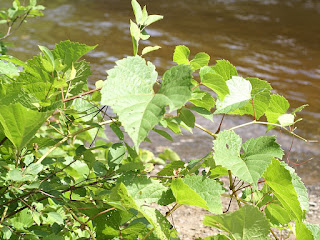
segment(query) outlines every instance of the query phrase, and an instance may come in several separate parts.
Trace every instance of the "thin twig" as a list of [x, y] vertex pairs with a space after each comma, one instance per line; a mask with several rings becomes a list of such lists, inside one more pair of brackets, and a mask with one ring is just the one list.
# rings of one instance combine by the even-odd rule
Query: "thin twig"
[[[72, 138], [81, 133], [87, 131], [96, 127], [97, 126], [89, 126], [91, 127], [84, 128], [77, 131], [71, 134], [69, 134], [57, 143], [44, 154], [37, 162], [39, 164], [52, 152], [57, 148], [63, 143], [67, 141], [70, 138]], [[101, 123], [98, 124], [101, 126], [112, 123], [114, 121], [110, 120], [107, 120], [109, 121], [105, 121]]]
[[210, 135], [214, 138], [216, 139], [217, 135], [209, 130], [196, 123], [195, 122], [195, 127], [196, 127]]
[[270, 231], [273, 236], [274, 236], [276, 240], [280, 240], [279, 239], [270, 227]]
[[271, 125], [279, 127], [282, 129], [283, 129], [296, 137], [308, 143], [312, 143], [310, 142], [316, 143], [320, 141], [316, 140], [308, 140], [296, 134], [292, 131], [291, 131], [284, 127], [279, 124], [272, 123], [266, 122], [262, 122], [254, 120], [255, 121], [253, 121], [243, 124], [233, 127], [227, 130], [234, 130], [243, 127], [248, 126], [254, 124], [267, 125]]
[[110, 208], [101, 212], [100, 212], [94, 216], [89, 218], [85, 223], [85, 224], [92, 220], [93, 219], [105, 213], [116, 209], [117, 208], [113, 207], [111, 208]]
[[87, 95], [100, 90], [103, 88], [101, 87], [99, 88], [93, 89], [88, 91], [72, 97], [68, 98], [63, 100], [63, 102], [65, 102], [73, 100], [77, 98], [79, 98], [83, 96]]
[[0, 146], [9, 138], [5, 137], [0, 141]]
[[220, 132], [221, 128], [225, 115], [224, 113], [223, 115], [218, 128], [216, 132], [214, 133], [217, 134]]

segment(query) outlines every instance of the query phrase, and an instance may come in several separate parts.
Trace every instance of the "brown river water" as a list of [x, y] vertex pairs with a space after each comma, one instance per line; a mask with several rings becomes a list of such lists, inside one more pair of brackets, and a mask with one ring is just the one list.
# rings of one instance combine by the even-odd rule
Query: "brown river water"
[[[160, 75], [173, 64], [172, 55], [175, 46], [182, 44], [189, 46], [192, 55], [203, 50], [211, 56], [211, 65], [217, 59], [227, 59], [236, 66], [242, 76], [258, 77], [271, 82], [275, 92], [283, 95], [290, 101], [292, 109], [308, 102], [309, 106], [299, 116], [305, 120], [297, 124], [297, 133], [309, 139], [320, 139], [320, 2], [316, 0], [204, 0], [143, 0], [140, 4], [147, 5], [149, 14], [163, 14], [165, 19], [152, 25], [148, 32], [152, 36], [146, 45], [159, 45], [163, 48], [146, 56], [155, 64]], [[132, 54], [131, 38], [129, 34], [129, 19], [133, 17], [130, 0], [39, 0], [38, 2], [46, 6], [45, 17], [32, 20], [10, 39], [16, 46], [9, 53], [24, 60], [29, 58], [39, 51], [36, 45], [43, 45], [53, 49], [55, 43], [67, 39], [92, 45], [99, 44], [97, 48], [86, 56], [86, 60], [92, 63], [92, 72], [91, 83], [97, 80], [106, 78], [106, 71], [114, 66], [114, 61]], [[313, 158], [307, 163], [295, 167], [306, 183], [315, 185], [320, 179], [320, 170], [319, 166], [320, 156], [319, 143], [308, 144], [295, 140], [290, 158], [301, 162]], [[198, 131], [192, 136], [186, 134], [178, 139], [178, 144], [171, 146], [185, 158], [199, 157], [192, 153], [211, 149], [211, 139]], [[260, 127], [246, 127], [241, 133], [247, 137], [259, 133], [263, 134], [265, 129]], [[275, 131], [270, 133], [280, 135], [281, 143], [286, 150], [290, 149], [291, 137]], [[230, 127], [247, 121], [249, 119], [228, 117], [225, 127]], [[214, 125], [204, 122], [208, 128], [215, 129], [219, 121], [218, 116]], [[156, 139], [156, 145], [170, 145], [169, 143]]]

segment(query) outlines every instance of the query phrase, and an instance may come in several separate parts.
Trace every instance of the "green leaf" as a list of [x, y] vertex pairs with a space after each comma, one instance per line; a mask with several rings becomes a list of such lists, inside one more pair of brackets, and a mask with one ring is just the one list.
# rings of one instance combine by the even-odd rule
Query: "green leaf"
[[179, 118], [188, 126], [192, 128], [194, 128], [195, 124], [195, 117], [193, 113], [191, 111], [184, 107], [182, 107], [179, 113]]
[[201, 83], [206, 86], [212, 90], [218, 95], [219, 99], [223, 101], [226, 95], [229, 94], [229, 89], [226, 82], [221, 75], [218, 74], [214, 72], [211, 68], [206, 66], [206, 67], [201, 68], [200, 71]]
[[176, 46], [173, 57], [173, 62], [176, 62], [178, 65], [183, 64], [188, 65], [190, 64], [188, 58], [190, 54], [190, 52], [189, 48], [183, 45], [178, 45], [180, 46]]
[[190, 108], [192, 110], [196, 112], [203, 117], [213, 122], [213, 113], [212, 113], [206, 109], [201, 107], [196, 107], [194, 106]]
[[267, 219], [259, 209], [254, 206], [246, 205], [233, 213], [227, 214], [213, 216], [206, 215], [203, 222], [204, 225], [215, 227], [225, 231], [229, 233], [232, 237], [232, 239], [239, 240], [253, 240], [251, 239], [260, 240], [266, 240], [269, 232], [269, 224]]
[[31, 213], [29, 209], [27, 209], [29, 208], [25, 209], [13, 216], [16, 216], [14, 217], [9, 219], [9, 222], [15, 229], [20, 230], [26, 229], [32, 226], [33, 224], [32, 214]]
[[214, 108], [215, 102], [215, 101], [213, 97], [212, 97], [210, 93], [202, 91], [198, 90], [200, 91], [195, 91], [192, 93], [192, 97], [189, 101], [195, 105], [195, 106], [199, 107], [204, 108], [209, 111], [210, 111], [213, 106]]
[[217, 109], [214, 114], [229, 113], [237, 109], [242, 107], [247, 104], [247, 103], [251, 98], [252, 85], [249, 81], [244, 79], [245, 78], [233, 76], [232, 79], [226, 81], [226, 83], [229, 89], [229, 94], [226, 95], [223, 100], [217, 99], [216, 106]]
[[130, 20], [130, 33], [133, 38], [138, 42], [140, 38], [140, 30], [137, 24]]
[[2, 126], [4, 132], [6, 136], [14, 145], [19, 151], [32, 139], [37, 131], [46, 120], [52, 113], [34, 111], [24, 107], [19, 103], [8, 105], [1, 105], [0, 118], [0, 122]]
[[290, 173], [292, 181], [293, 186], [298, 196], [298, 199], [300, 203], [301, 209], [307, 213], [308, 213], [309, 209], [309, 200], [308, 193], [307, 189], [304, 184], [301, 180], [301, 178], [296, 174], [294, 169], [283, 162], [281, 162]]
[[157, 73], [153, 64], [148, 61], [147, 65], [145, 60], [138, 56], [126, 58], [117, 62], [117, 66], [108, 72], [108, 78], [105, 82], [102, 91], [102, 99], [101, 103], [105, 105], [110, 105], [117, 114], [125, 130], [133, 141], [137, 150], [140, 143], [147, 137], [148, 133], [162, 118], [165, 112], [165, 108], [168, 104], [171, 111], [181, 108], [191, 96], [191, 69], [187, 66], [177, 66], [172, 68], [165, 72], [160, 90], [155, 94], [153, 90], [153, 86], [157, 78]]
[[150, 179], [144, 176], [139, 176], [128, 174], [122, 177], [121, 177], [116, 181], [123, 183], [126, 187], [128, 192], [132, 197], [137, 205], [140, 206], [147, 204], [153, 203], [157, 203], [161, 202], [162, 195], [168, 190], [168, 188], [164, 186], [157, 181], [152, 179]]
[[125, 155], [126, 151], [125, 147], [120, 143], [115, 143], [117, 144], [113, 144], [109, 149], [108, 154], [108, 165], [113, 168], [121, 164], [122, 161]]
[[213, 142], [214, 148], [213, 146], [214, 152], [214, 158], [216, 165], [220, 165], [224, 167], [233, 172], [237, 172], [241, 170], [242, 169], [244, 164], [242, 159], [240, 157], [240, 152], [241, 148], [242, 140], [239, 135], [232, 131], [225, 130], [225, 131], [220, 132], [217, 137]]
[[[131, 176], [133, 177], [119, 178], [118, 181], [118, 185], [112, 189], [112, 193], [108, 196], [108, 203], [111, 205], [123, 210], [130, 209], [135, 209], [139, 211], [150, 223], [154, 228], [154, 232], [157, 238], [167, 240], [170, 236], [170, 232], [171, 224], [167, 220], [157, 209], [151, 208], [143, 203], [151, 203], [155, 201], [160, 201], [160, 196], [165, 192], [166, 188], [159, 183], [156, 183], [156, 181], [148, 179], [145, 177], [139, 177]], [[129, 189], [124, 185], [127, 184], [128, 188]]]
[[303, 105], [295, 109], [291, 114], [294, 114], [292, 115], [296, 116], [296, 113], [301, 111], [306, 107], [310, 105], [306, 104], [304, 105]]
[[273, 194], [276, 196], [283, 206], [288, 212], [292, 218], [298, 221], [301, 221], [303, 217], [303, 214], [297, 194], [292, 182], [292, 178], [290, 172], [277, 160], [274, 158], [264, 174], [265, 182], [272, 190]]
[[88, 52], [96, 48], [97, 46], [98, 45], [93, 46], [89, 46], [75, 42], [72, 42], [68, 40], [64, 41], [63, 41], [56, 45], [53, 51], [53, 55], [55, 59], [61, 59], [63, 64], [67, 66], [68, 68], [72, 67], [72, 63], [76, 62], [78, 60], [84, 55]]
[[163, 17], [162, 15], [150, 15], [144, 23], [145, 26], [148, 26], [155, 22], [160, 20], [164, 18]]
[[244, 153], [240, 157], [241, 142], [241, 138], [237, 134], [232, 131], [227, 131], [227, 130], [218, 134], [217, 138], [214, 142], [214, 158], [216, 164], [226, 168], [231, 171], [234, 175], [243, 180], [250, 183], [256, 184], [259, 179], [265, 171], [267, 167], [271, 162], [274, 157], [282, 158], [283, 152], [280, 147], [275, 141], [275, 137], [271, 136], [261, 137], [254, 139], [250, 139], [242, 145]]
[[141, 23], [142, 15], [142, 10], [140, 5], [136, 0], [132, 0], [131, 3], [134, 13], [136, 20], [136, 22], [139, 24], [143, 24]]
[[272, 224], [278, 225], [283, 225], [288, 224], [291, 220], [290, 216], [286, 210], [286, 209], [283, 208], [282, 205], [275, 204], [272, 202], [268, 204], [265, 209], [266, 216]]
[[152, 130], [165, 138], [171, 141], [173, 141], [173, 139], [170, 134], [165, 131], [158, 129], [153, 128]]
[[[269, 165], [274, 157], [281, 159], [283, 155], [283, 151], [278, 143], [276, 143], [276, 138], [273, 136], [264, 136], [256, 138], [252, 138], [245, 142], [242, 146], [244, 152], [241, 156], [246, 166], [247, 170], [241, 170], [248, 176], [248, 180], [250, 175], [252, 181], [247, 182], [256, 184]], [[233, 174], [237, 175], [234, 171]]]
[[315, 224], [311, 224], [306, 222], [305, 223], [301, 222], [296, 222], [296, 234], [297, 240], [312, 239], [316, 240], [320, 239], [320, 226]]
[[217, 74], [221, 75], [224, 80], [225, 81], [229, 80], [234, 76], [238, 76], [237, 70], [236, 69], [229, 61], [225, 60], [217, 60], [217, 63], [212, 68]]
[[174, 66], [168, 70], [164, 73], [161, 87], [158, 93], [166, 97], [169, 107], [170, 112], [178, 109], [182, 107], [191, 97], [191, 91], [192, 85], [191, 81], [192, 79], [191, 70], [189, 66]]
[[165, 165], [163, 169], [157, 173], [157, 175], [162, 176], [172, 176], [176, 175], [174, 174], [177, 170], [182, 169], [184, 168], [185, 162], [177, 160], [176, 161], [172, 161], [171, 163]]
[[245, 79], [251, 82], [252, 88], [251, 96], [253, 100], [253, 104], [252, 106], [252, 101], [250, 101], [244, 106], [237, 110], [235, 110], [234, 114], [241, 114], [239, 115], [248, 114], [254, 116], [255, 116], [256, 120], [260, 119], [260, 117], [264, 115], [269, 106], [270, 100], [271, 98], [270, 93], [272, 88], [268, 82], [261, 80], [257, 78], [247, 78]]
[[50, 212], [48, 213], [48, 217], [47, 219], [48, 223], [53, 224], [55, 223], [59, 225], [64, 225], [64, 221], [61, 215], [57, 212]]
[[[286, 113], [290, 106], [289, 102], [282, 96], [273, 94], [272, 96], [271, 94], [271, 98], [268, 109], [267, 109], [265, 114], [269, 123], [278, 123], [278, 117]], [[276, 127], [272, 125], [268, 125], [268, 130], [269, 130]]]
[[213, 213], [222, 213], [221, 195], [224, 191], [220, 183], [214, 180], [195, 175], [189, 176], [189, 175], [183, 178], [174, 179], [171, 184], [171, 188], [174, 195], [177, 203], [182, 204], [191, 205], [201, 207]]
[[284, 126], [289, 126], [295, 123], [294, 119], [294, 115], [290, 114], [283, 114], [279, 116], [278, 119], [277, 119], [281, 126], [286, 127]]
[[199, 54], [198, 52], [195, 56], [190, 62], [191, 67], [193, 71], [200, 69], [200, 68], [208, 65], [210, 58], [210, 57], [207, 53], [201, 52]]
[[13, 63], [9, 62], [0, 61], [0, 75], [8, 75], [10, 76], [14, 75], [18, 75], [19, 74], [19, 70]]
[[161, 48], [160, 46], [152, 46], [154, 47], [149, 46], [147, 47], [145, 47], [142, 51], [142, 55], [144, 55], [150, 52], [157, 50]]
[[39, 48], [43, 53], [46, 58], [50, 63], [52, 65], [52, 69], [55, 70], [55, 62], [54, 57], [51, 51], [47, 48], [43, 46], [38, 46]]
[[112, 123], [111, 122], [110, 127], [112, 130], [117, 136], [120, 140], [123, 140], [124, 139], [124, 135], [122, 131], [118, 125], [117, 123]]

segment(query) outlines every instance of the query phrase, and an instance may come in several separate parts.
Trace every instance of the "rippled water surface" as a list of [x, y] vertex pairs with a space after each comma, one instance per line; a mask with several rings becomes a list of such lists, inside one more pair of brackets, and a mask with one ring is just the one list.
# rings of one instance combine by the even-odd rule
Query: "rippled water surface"
[[[292, 109], [308, 102], [309, 106], [299, 116], [305, 118], [303, 122], [297, 124], [300, 134], [308, 138], [320, 139], [320, 81], [320, 2], [316, 0], [255, 0], [248, 1], [236, 0], [150, 0], [140, 2], [147, 5], [149, 13], [164, 15], [164, 20], [154, 24], [148, 33], [153, 37], [145, 44], [162, 46], [161, 50], [147, 56], [157, 67], [160, 74], [174, 64], [171, 62], [174, 46], [185, 43], [190, 49], [192, 54], [202, 51], [207, 52], [212, 58], [211, 64], [217, 59], [226, 58], [235, 65], [242, 76], [254, 76], [271, 82], [275, 92], [284, 95], [291, 103]], [[67, 39], [78, 41], [91, 45], [99, 44], [98, 48], [85, 58], [92, 63], [92, 73], [91, 82], [106, 78], [106, 71], [114, 66], [114, 61], [131, 54], [132, 50], [129, 32], [129, 19], [133, 17], [129, 0], [62, 0], [38, 1], [47, 7], [44, 17], [32, 20], [32, 24], [25, 25], [20, 33], [12, 38], [17, 47], [9, 53], [23, 59], [30, 58], [37, 50], [37, 45], [43, 45], [53, 47], [56, 42]], [[319, 161], [319, 145], [313, 145], [314, 153], [312, 157]]]

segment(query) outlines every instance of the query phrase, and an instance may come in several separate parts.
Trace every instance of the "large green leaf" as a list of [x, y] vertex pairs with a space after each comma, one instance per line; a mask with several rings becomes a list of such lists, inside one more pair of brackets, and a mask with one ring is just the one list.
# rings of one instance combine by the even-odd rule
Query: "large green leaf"
[[[267, 118], [268, 122], [273, 123], [279, 123], [278, 120], [278, 118], [282, 115], [286, 113], [290, 106], [289, 102], [282, 96], [274, 94], [275, 95], [271, 95], [271, 97], [268, 109], [267, 109], [265, 114]], [[271, 125], [268, 125], [268, 131], [276, 126]]]
[[268, 204], [265, 209], [266, 216], [272, 224], [279, 225], [283, 225], [288, 224], [291, 220], [290, 216], [287, 211], [283, 207], [281, 204], [275, 204], [272, 202]]
[[224, 131], [219, 134], [217, 138], [214, 142], [214, 157], [216, 164], [231, 170], [234, 175], [247, 182], [251, 183], [256, 184], [259, 179], [262, 175], [271, 161], [274, 157], [281, 158], [283, 154], [283, 152], [280, 147], [275, 141], [275, 137], [271, 136], [261, 137], [254, 139], [250, 139], [242, 145], [243, 151], [244, 152], [240, 157], [241, 142], [241, 138], [237, 134], [232, 131]]
[[203, 220], [204, 225], [215, 227], [225, 231], [229, 233], [232, 237], [232, 239], [239, 240], [266, 240], [269, 232], [269, 225], [268, 221], [261, 211], [257, 207], [249, 205], [245, 205], [245, 206], [238, 210], [232, 213], [228, 214], [221, 215], [211, 216], [206, 215], [204, 221]]
[[265, 183], [271, 188], [273, 193], [278, 199], [294, 220], [301, 221], [303, 218], [303, 212], [301, 208], [300, 202], [299, 202], [297, 193], [292, 182], [292, 178], [290, 172], [277, 160], [273, 158], [272, 162], [267, 169], [263, 176], [265, 179]]
[[190, 62], [191, 67], [193, 71], [197, 70], [204, 66], [207, 66], [209, 62], [210, 58], [210, 57], [207, 53], [201, 52], [199, 54], [198, 52], [195, 56]]
[[26, 108], [19, 103], [8, 105], [2, 105], [0, 113], [0, 122], [2, 126], [4, 132], [6, 136], [14, 145], [18, 150], [21, 150], [34, 136], [37, 131], [50, 115], [52, 113], [34, 111], [30, 109]]
[[297, 240], [306, 240], [304, 239], [311, 240], [319, 240], [320, 238], [320, 226], [315, 224], [311, 224], [306, 222], [305, 223], [301, 222], [296, 222], [296, 234]]
[[296, 174], [294, 169], [287, 165], [286, 163], [282, 162], [281, 162], [290, 173], [292, 179], [292, 183], [295, 190], [298, 196], [298, 199], [300, 203], [301, 209], [307, 213], [308, 213], [309, 209], [309, 200], [308, 193], [307, 189], [304, 184], [301, 180], [301, 178]]
[[244, 154], [240, 155], [248, 169], [244, 170], [249, 179], [249, 175], [252, 179], [252, 180], [248, 182], [256, 184], [271, 162], [274, 157], [281, 159], [283, 155], [283, 151], [278, 143], [276, 143], [276, 138], [273, 136], [264, 136], [256, 138], [252, 138], [245, 142], [242, 146]]
[[251, 82], [252, 88], [251, 96], [253, 100], [253, 104], [252, 101], [249, 102], [244, 106], [234, 112], [236, 114], [248, 114], [256, 117], [257, 121], [262, 115], [264, 115], [266, 111], [269, 106], [270, 100], [270, 92], [272, 88], [268, 82], [261, 80], [257, 78], [247, 78], [245, 79]]
[[182, 204], [191, 205], [201, 207], [213, 213], [222, 213], [221, 195], [224, 191], [222, 188], [221, 184], [214, 180], [195, 175], [189, 176], [189, 175], [184, 178], [179, 178], [172, 181], [171, 188], [174, 195], [177, 203]]
[[162, 199], [164, 194], [168, 191], [168, 188], [164, 186], [158, 181], [151, 179], [148, 178], [144, 176], [137, 176], [134, 174], [128, 174], [124, 176], [119, 178], [118, 181], [119, 182], [123, 183], [126, 187], [128, 192], [138, 206], [141, 206], [145, 204], [156, 203], [161, 204], [163, 199]]
[[236, 69], [229, 61], [225, 60], [217, 60], [217, 63], [212, 68], [217, 74], [221, 75], [224, 80], [225, 81], [229, 80], [234, 76], [238, 76], [237, 70]]
[[229, 90], [229, 94], [226, 95], [223, 100], [219, 99], [217, 99], [216, 104], [216, 109], [215, 114], [228, 113], [232, 112], [233, 111], [246, 105], [251, 98], [252, 85], [251, 85], [250, 81], [246, 80], [245, 79], [241, 77], [233, 76], [232, 79], [226, 81]]
[[56, 60], [57, 59], [61, 59], [63, 64], [67, 66], [67, 67], [71, 67], [73, 63], [80, 59], [80, 58], [88, 52], [94, 49], [97, 45], [95, 46], [89, 46], [75, 42], [72, 42], [68, 40], [64, 41], [63, 41], [56, 45], [55, 46], [54, 50], [52, 52]]
[[200, 73], [201, 83], [206, 86], [212, 90], [216, 93], [221, 101], [223, 101], [226, 95], [229, 94], [229, 89], [225, 80], [224, 77], [217, 73], [211, 68], [207, 66], [200, 68]]
[[204, 91], [198, 90], [197, 90], [192, 93], [192, 97], [189, 101], [195, 105], [195, 106], [206, 109], [206, 110], [210, 111], [213, 106], [214, 108], [215, 102], [215, 101], [213, 97], [212, 97], [210, 93]]
[[[155, 192], [150, 197], [145, 200], [144, 197], [148, 197], [148, 194], [151, 194], [150, 189], [144, 190], [146, 186], [145, 184], [140, 184], [138, 179], [138, 182], [131, 182], [127, 189], [124, 183], [120, 182], [117, 186], [113, 188], [111, 194], [109, 195], [107, 200], [109, 204], [115, 207], [125, 211], [126, 210], [134, 209], [141, 213], [148, 221], [153, 226], [156, 239], [163, 239], [165, 240], [170, 238], [171, 229], [171, 225], [168, 221], [159, 211], [154, 208], [149, 207], [143, 204], [149, 202], [150, 203], [154, 201], [154, 196], [159, 193]], [[144, 191], [142, 193], [143, 197], [140, 197], [140, 191]]]
[[108, 78], [104, 83], [102, 91], [102, 98], [101, 103], [105, 105], [110, 105], [117, 114], [124, 128], [131, 138], [137, 148], [142, 141], [147, 137], [148, 133], [162, 118], [165, 112], [165, 108], [168, 104], [171, 111], [181, 108], [191, 96], [191, 70], [189, 66], [176, 66], [165, 72], [160, 90], [155, 94], [153, 90], [153, 86], [157, 78], [157, 73], [153, 64], [149, 62], [147, 63], [142, 57], [136, 56], [130, 57], [117, 61], [117, 66], [108, 71]]

